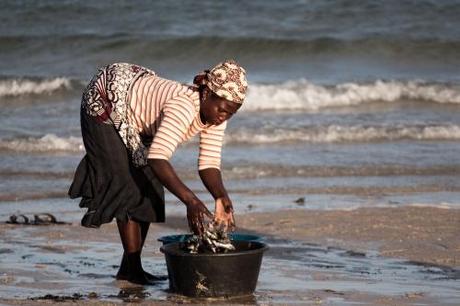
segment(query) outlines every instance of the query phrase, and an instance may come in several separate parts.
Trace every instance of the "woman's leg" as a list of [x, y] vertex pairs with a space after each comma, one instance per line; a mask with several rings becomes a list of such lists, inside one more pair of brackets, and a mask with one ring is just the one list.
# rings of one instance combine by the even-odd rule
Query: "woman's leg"
[[124, 251], [122, 260], [119, 271], [117, 274], [117, 279], [125, 279], [137, 283], [145, 284], [149, 281], [146, 277], [143, 270], [141, 262], [141, 253], [142, 249], [148, 229], [144, 224], [131, 220], [125, 222], [117, 220], [117, 223]]
[[132, 253], [141, 251], [142, 244], [141, 231], [141, 227], [139, 223], [130, 219], [126, 222], [117, 220], [117, 223], [120, 235], [124, 250], [127, 253]]
[[[131, 273], [127, 254], [129, 250], [139, 254], [139, 264], [143, 245], [144, 245], [150, 224], [149, 222], [136, 222], [129, 219], [128, 223], [117, 222], [124, 249], [123, 255], [119, 270], [117, 274], [116, 278], [120, 280], [129, 280]], [[142, 266], [140, 264], [140, 269], [142, 269], [144, 277], [151, 282], [165, 280], [168, 278], [165, 276], [156, 276], [149, 273], [143, 270]], [[140, 245], [139, 242], [139, 229], [136, 227], [140, 227]], [[127, 243], [123, 243], [124, 240], [129, 240]], [[139, 226], [133, 225], [135, 224]], [[125, 249], [125, 245], [127, 246]]]
[[[149, 229], [150, 223], [146, 222], [142, 222], [140, 223], [141, 231], [141, 248], [142, 248], [145, 242], [147, 234]], [[156, 281], [168, 279], [166, 277], [162, 276], [156, 276], [144, 271], [144, 276], [150, 281]]]
[[141, 248], [142, 248], [145, 242], [147, 234], [149, 229], [150, 223], [148, 222], [140, 222], [141, 232]]
[[132, 227], [136, 227], [134, 224], [138, 223], [129, 219], [130, 224], [124, 224], [118, 220], [117, 223], [118, 227], [122, 241], [124, 252], [118, 275], [122, 276], [126, 274], [127, 268], [127, 263], [125, 254], [127, 250], [130, 252], [134, 252], [138, 251], [142, 252], [142, 248], [145, 242], [148, 230], [150, 224], [146, 222], [139, 222], [140, 230], [140, 247], [138, 241], [139, 239], [138, 234], [138, 230], [135, 228], [133, 229]]

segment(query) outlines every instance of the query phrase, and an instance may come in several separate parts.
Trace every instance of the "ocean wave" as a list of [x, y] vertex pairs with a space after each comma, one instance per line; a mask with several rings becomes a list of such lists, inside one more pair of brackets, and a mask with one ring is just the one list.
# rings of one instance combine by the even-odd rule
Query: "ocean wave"
[[[227, 162], [223, 164], [226, 179], [250, 179], [268, 177], [326, 177], [375, 177], [398, 176], [432, 176], [455, 175], [459, 173], [460, 169], [460, 165], [441, 165], [421, 167], [398, 164], [370, 164], [351, 166], [335, 166], [293, 165], [286, 165], [274, 163], [258, 163], [242, 164], [239, 162], [232, 165]], [[0, 173], [0, 177], [16, 180], [24, 179], [24, 178], [33, 180], [41, 178], [47, 180], [56, 180], [73, 178], [74, 173], [73, 169], [68, 169], [57, 172], [47, 169], [29, 171], [21, 169], [14, 170], [8, 169], [1, 169]], [[190, 171], [188, 166], [176, 166], [176, 171], [183, 179], [192, 180], [196, 179], [196, 174]]]
[[0, 140], [0, 150], [10, 151], [25, 152], [57, 152], [61, 151], [68, 152], [79, 152], [84, 150], [82, 139], [79, 137], [69, 136], [71, 137], [60, 137], [54, 134], [47, 134], [41, 137], [16, 138], [10, 139], [4, 139]]
[[15, 170], [9, 169], [0, 169], [0, 177], [12, 178], [23, 177], [35, 178], [48, 179], [66, 179], [71, 178], [74, 172], [59, 171], [61, 172], [43, 170], [35, 170], [19, 169]]
[[270, 128], [254, 130], [246, 128], [240, 128], [226, 134], [225, 141], [229, 143], [262, 144], [291, 143], [299, 142], [312, 143], [330, 143], [353, 142], [367, 142], [409, 140], [421, 140], [425, 141], [446, 140], [460, 140], [460, 126], [456, 125], [426, 125], [370, 126], [358, 125], [352, 126], [328, 125], [326, 126], [310, 126], [299, 128], [294, 130], [277, 128], [276, 129]]
[[241, 165], [224, 168], [226, 177], [233, 179], [242, 179], [262, 177], [327, 177], [370, 176], [408, 176], [419, 175], [423, 176], [440, 175], [453, 175], [458, 173], [460, 166], [456, 165], [443, 165], [427, 167], [416, 167], [397, 164], [382, 164], [357, 166], [353, 167], [339, 166], [313, 166], [297, 165], [295, 166], [274, 164], [252, 163], [249, 165]]
[[[358, 106], [373, 103], [386, 103], [410, 101], [427, 102], [441, 104], [460, 104], [460, 84], [432, 83], [415, 80], [406, 81], [392, 80], [378, 80], [366, 83], [357, 83], [351, 82], [332, 85], [318, 85], [304, 79], [299, 79], [276, 84], [260, 84], [254, 83], [250, 84], [247, 99], [241, 111], [276, 110], [316, 111], [326, 108]], [[0, 79], [0, 97], [17, 97], [43, 95], [49, 96], [58, 93], [81, 93], [86, 81], [64, 77], [46, 78], [25, 78], [6, 78]]]
[[0, 79], [0, 97], [14, 97], [32, 95], [48, 95], [63, 91], [69, 91], [75, 88], [75, 81], [65, 77], [57, 77], [53, 78], [8, 78]]
[[358, 83], [346, 83], [330, 86], [323, 86], [314, 84], [306, 80], [297, 80], [295, 81], [290, 81], [280, 84], [272, 84], [264, 85], [252, 84], [249, 90], [248, 97], [242, 109], [251, 111], [272, 109], [275, 110], [300, 110], [315, 111], [325, 108], [351, 106], [382, 102], [387, 103], [407, 100], [416, 101], [421, 101], [444, 104], [460, 104], [460, 85], [427, 83], [420, 81], [398, 81], [394, 80], [388, 81], [378, 80], [374, 82], [362, 84]]
[[[26, 46], [37, 48], [50, 47], [54, 49], [64, 51], [79, 45], [90, 53], [103, 51], [118, 52], [134, 52], [129, 54], [144, 59], [147, 54], [149, 58], [171, 59], [192, 57], [196, 59], [196, 54], [200, 54], [205, 57], [223, 57], [231, 56], [239, 58], [248, 58], [256, 55], [267, 60], [279, 59], [281, 53], [284, 58], [303, 58], [315, 55], [333, 55], [358, 54], [368, 56], [392, 56], [408, 58], [413, 57], [435, 60], [442, 56], [446, 59], [456, 60], [460, 43], [457, 39], [421, 38], [409, 38], [396, 35], [369, 36], [350, 38], [342, 38], [334, 36], [303, 36], [291, 38], [272, 36], [243, 36], [236, 34], [232, 36], [208, 35], [196, 35], [184, 36], [143, 33], [116, 32], [104, 34], [96, 33], [49, 35], [31, 34], [22, 34], [10, 36], [0, 36], [0, 47], [15, 50], [20, 47]], [[139, 50], [149, 50], [149, 52], [136, 52]], [[129, 50], [125, 46], [132, 46]]]
[[[342, 143], [365, 142], [377, 142], [406, 140], [435, 141], [447, 141], [460, 140], [460, 126], [456, 125], [433, 125], [429, 126], [421, 125], [417, 125], [409, 126], [405, 125], [395, 126], [363, 126], [359, 125], [353, 126], [327, 125], [329, 126], [317, 126], [305, 127], [294, 129], [274, 129], [270, 128], [262, 129], [258, 129], [238, 128], [227, 132], [224, 140], [226, 144], [247, 144], [251, 145], [264, 144], [272, 144], [295, 143], [301, 142], [306, 143]], [[81, 138], [72, 136], [68, 137], [60, 137], [53, 134], [47, 134], [41, 137], [24, 137], [0, 140], [0, 150], [6, 151], [29, 152], [80, 152], [85, 150]], [[196, 138], [187, 144], [195, 144], [199, 140]]]

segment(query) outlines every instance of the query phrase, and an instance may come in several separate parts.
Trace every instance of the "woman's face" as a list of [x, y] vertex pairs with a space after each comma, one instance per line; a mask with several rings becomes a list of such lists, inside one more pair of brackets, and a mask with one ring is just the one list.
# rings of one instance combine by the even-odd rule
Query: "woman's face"
[[208, 93], [204, 93], [205, 98], [200, 108], [200, 114], [202, 121], [206, 124], [219, 125], [233, 116], [241, 106], [241, 104], [230, 101], [220, 97], [210, 91], [206, 92]]

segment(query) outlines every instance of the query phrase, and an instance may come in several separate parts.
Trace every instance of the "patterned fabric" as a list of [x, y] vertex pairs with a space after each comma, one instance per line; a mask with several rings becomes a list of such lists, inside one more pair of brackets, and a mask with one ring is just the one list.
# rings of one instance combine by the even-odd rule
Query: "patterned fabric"
[[155, 75], [153, 71], [143, 67], [126, 63], [115, 63], [99, 69], [98, 73], [92, 79], [83, 94], [82, 101], [82, 108], [90, 115], [95, 117], [100, 122], [114, 125], [124, 143], [131, 154], [133, 164], [138, 167], [146, 165], [147, 161], [146, 154], [146, 148], [142, 142], [139, 133], [131, 121], [129, 102], [127, 100], [130, 87], [135, 80], [147, 73]]
[[243, 103], [248, 85], [246, 78], [246, 72], [235, 60], [227, 60], [219, 64], [209, 71], [205, 71], [206, 77], [202, 78], [197, 78], [202, 80], [202, 85], [205, 85], [218, 96], [233, 102], [241, 104]]

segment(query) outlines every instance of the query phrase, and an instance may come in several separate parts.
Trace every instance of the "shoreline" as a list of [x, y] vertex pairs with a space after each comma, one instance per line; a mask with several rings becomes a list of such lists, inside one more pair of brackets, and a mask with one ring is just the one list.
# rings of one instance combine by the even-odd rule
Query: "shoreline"
[[[289, 303], [311, 305], [347, 305], [351, 304], [380, 305], [454, 305], [460, 296], [455, 290], [456, 282], [460, 277], [460, 239], [458, 234], [460, 222], [460, 210], [454, 209], [409, 206], [393, 208], [359, 208], [352, 210], [333, 210], [329, 211], [294, 209], [272, 212], [258, 212], [236, 215], [237, 231], [261, 235], [271, 248], [265, 255], [255, 295], [249, 299], [213, 301], [219, 304], [284, 304]], [[128, 283], [113, 280], [122, 251], [115, 222], [105, 225], [98, 229], [82, 228], [77, 221], [67, 225], [35, 226], [20, 226], [0, 223], [0, 259], [3, 264], [0, 268], [0, 304], [19, 305], [39, 305], [58, 302], [62, 305], [88, 304], [93, 305], [115, 305], [121, 302], [139, 302], [156, 305], [195, 304], [201, 301], [175, 296], [168, 292], [167, 280], [157, 286], [135, 289]], [[146, 269], [158, 275], [167, 274], [163, 254], [158, 250], [161, 244], [156, 239], [163, 235], [187, 233], [187, 222], [184, 215], [171, 215], [164, 224], [152, 224], [143, 252], [143, 257]]]

